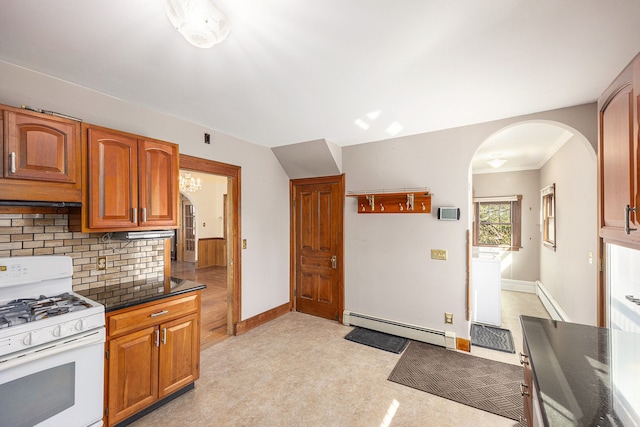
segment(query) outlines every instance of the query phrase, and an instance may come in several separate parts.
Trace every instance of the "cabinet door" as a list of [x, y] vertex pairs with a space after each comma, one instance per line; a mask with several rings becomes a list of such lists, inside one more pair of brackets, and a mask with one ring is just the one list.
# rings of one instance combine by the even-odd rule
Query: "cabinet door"
[[137, 183], [138, 171], [137, 142], [135, 138], [99, 129], [88, 128], [87, 132], [88, 144], [89, 212], [89, 228], [97, 229], [102, 228], [129, 228], [137, 226], [138, 206], [138, 187]]
[[158, 357], [159, 331], [157, 327], [150, 327], [109, 341], [108, 399], [109, 419], [109, 426], [132, 415], [156, 401], [158, 396]]
[[12, 111], [4, 111], [5, 133], [5, 163], [4, 178], [45, 181], [73, 184], [79, 182], [80, 161], [79, 135], [80, 123], [72, 121], [54, 118], [48, 119], [31, 114]]
[[139, 173], [140, 219], [139, 223], [141, 227], [155, 227], [160, 226], [164, 227], [177, 226], [178, 196], [178, 180], [179, 172], [178, 145], [158, 141], [144, 140], [139, 140], [138, 144], [139, 156]]
[[197, 313], [160, 325], [161, 338], [159, 388], [159, 399], [198, 379], [199, 375], [199, 359], [200, 355], [199, 330], [199, 319]]
[[632, 85], [627, 85], [613, 96], [600, 112], [601, 122], [600, 160], [602, 173], [601, 177], [602, 193], [602, 227], [625, 230], [625, 205], [635, 206], [634, 198], [633, 171], [633, 122], [632, 118], [633, 104]]

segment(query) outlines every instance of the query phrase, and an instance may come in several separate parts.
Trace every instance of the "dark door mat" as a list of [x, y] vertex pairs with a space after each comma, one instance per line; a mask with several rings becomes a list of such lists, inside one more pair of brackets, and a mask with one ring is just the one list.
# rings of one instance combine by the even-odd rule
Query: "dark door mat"
[[387, 351], [398, 354], [403, 352], [410, 341], [406, 338], [400, 337], [360, 327], [357, 327], [346, 335], [345, 339], [361, 344]]
[[491, 326], [474, 323], [471, 324], [471, 344], [476, 346], [495, 350], [515, 354], [515, 349], [511, 332], [510, 330]]
[[477, 357], [465, 353], [449, 350], [442, 347], [416, 341], [411, 341], [387, 380], [439, 396], [462, 404], [518, 421], [523, 414], [523, 401], [520, 390], [520, 384], [523, 379], [523, 368], [519, 366]]

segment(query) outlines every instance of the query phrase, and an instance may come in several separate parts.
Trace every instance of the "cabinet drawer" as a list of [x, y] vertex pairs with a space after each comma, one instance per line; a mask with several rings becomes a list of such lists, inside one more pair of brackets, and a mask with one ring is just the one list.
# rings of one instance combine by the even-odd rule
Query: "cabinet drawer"
[[156, 303], [151, 303], [139, 308], [127, 309], [107, 314], [108, 337], [112, 337], [149, 326], [158, 324], [197, 311], [199, 306], [199, 294], [194, 294], [173, 299], [163, 300]]

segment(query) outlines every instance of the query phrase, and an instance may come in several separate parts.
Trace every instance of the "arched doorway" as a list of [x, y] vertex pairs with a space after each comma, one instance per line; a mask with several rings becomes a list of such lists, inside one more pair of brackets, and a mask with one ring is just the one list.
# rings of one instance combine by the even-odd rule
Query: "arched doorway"
[[[537, 293], [549, 313], [562, 319], [592, 324], [596, 323], [597, 277], [597, 240], [596, 236], [597, 212], [596, 154], [592, 144], [580, 132], [560, 122], [545, 120], [532, 120], [512, 124], [495, 132], [485, 140], [476, 152], [470, 167], [471, 195], [469, 214], [473, 220], [472, 229], [477, 232], [482, 221], [475, 217], [477, 208], [484, 202], [507, 197], [521, 197], [521, 240], [516, 249], [483, 246], [476, 234], [472, 240], [472, 260], [486, 252], [497, 258], [500, 264], [498, 282], [501, 289]], [[557, 231], [557, 248], [546, 247], [542, 244], [541, 229], [543, 222], [541, 210], [541, 190], [556, 183], [556, 214], [554, 219]], [[471, 312], [474, 310], [473, 288], [470, 297]], [[493, 160], [501, 160], [492, 166]]]

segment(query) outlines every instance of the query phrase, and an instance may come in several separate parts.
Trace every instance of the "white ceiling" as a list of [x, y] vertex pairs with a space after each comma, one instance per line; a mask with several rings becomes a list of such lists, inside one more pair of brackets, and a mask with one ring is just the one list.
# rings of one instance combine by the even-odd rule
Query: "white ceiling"
[[[538, 170], [572, 137], [573, 133], [557, 125], [537, 122], [525, 122], [502, 129], [487, 139], [475, 153], [471, 166], [474, 174], [503, 172], [525, 170]], [[486, 163], [496, 157], [507, 161], [497, 169]]]
[[[395, 136], [409, 135], [592, 102], [640, 49], [640, 0], [508, 0], [464, 0], [446, 1], [424, 0], [213, 0], [229, 19], [232, 32], [224, 42], [207, 50], [191, 46], [169, 25], [162, 0], [0, 0], [0, 59], [74, 83], [268, 147], [297, 143], [323, 138], [343, 146], [390, 138], [387, 128], [396, 121], [402, 128]], [[358, 118], [371, 126], [366, 131], [354, 124]]]

